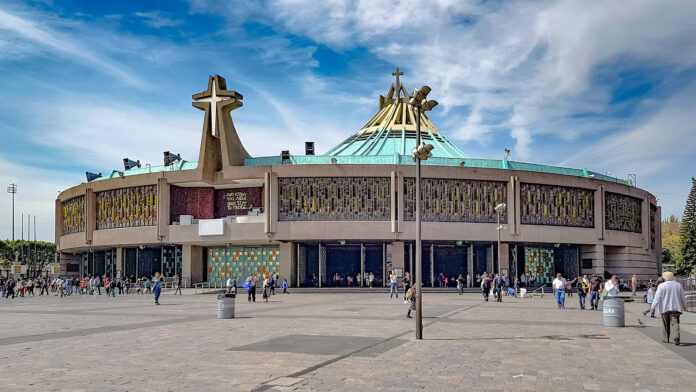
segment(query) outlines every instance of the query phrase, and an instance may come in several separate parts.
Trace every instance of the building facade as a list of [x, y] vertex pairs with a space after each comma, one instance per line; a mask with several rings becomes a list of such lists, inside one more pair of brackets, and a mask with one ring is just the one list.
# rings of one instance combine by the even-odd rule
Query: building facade
[[[223, 282], [230, 276], [245, 277], [252, 273], [265, 274], [276, 272], [292, 286], [358, 286], [368, 284], [362, 277], [373, 276], [373, 284], [384, 285], [388, 271], [415, 273], [415, 166], [410, 155], [416, 141], [416, 123], [420, 121], [423, 141], [434, 145], [433, 155], [422, 167], [423, 279], [426, 285], [439, 286], [443, 278], [472, 277], [491, 270], [510, 277], [533, 276], [537, 284], [549, 283], [558, 271], [570, 278], [584, 273], [615, 274], [629, 278], [634, 274], [645, 281], [661, 272], [660, 209], [654, 196], [628, 182], [583, 169], [571, 169], [519, 162], [470, 158], [446, 138], [424, 114], [418, 115], [403, 84], [397, 81], [379, 101], [379, 112], [361, 129], [324, 155], [282, 153], [267, 157], [250, 157], [235, 131], [230, 112], [242, 106], [242, 94], [228, 90], [222, 76], [210, 76], [207, 91], [193, 95], [193, 106], [205, 112], [198, 162], [176, 161], [165, 166], [126, 170], [66, 189], [56, 199], [56, 242], [61, 255], [62, 271], [76, 275], [147, 276], [161, 271], [166, 276], [181, 275], [191, 282]], [[502, 221], [500, 256], [498, 260], [498, 218]], [[494, 208], [503, 202], [507, 205], [499, 218]]]

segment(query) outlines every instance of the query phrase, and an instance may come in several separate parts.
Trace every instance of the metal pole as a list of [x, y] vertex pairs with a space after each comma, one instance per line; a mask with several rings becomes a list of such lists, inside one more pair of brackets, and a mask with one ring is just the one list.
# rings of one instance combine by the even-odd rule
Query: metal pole
[[21, 236], [22, 242], [24, 239], [24, 219], [23, 221], [24, 216], [22, 212], [21, 217]]
[[34, 214], [34, 240], [36, 243], [36, 217]]
[[[420, 197], [421, 177], [421, 161], [418, 157], [416, 164], [417, 164], [416, 177], [416, 188], [415, 192], [416, 204], [415, 208], [416, 220], [416, 282], [416, 340], [422, 340], [422, 292], [421, 288], [422, 278], [422, 254], [421, 231], [421, 213], [420, 209], [421, 203]], [[420, 126], [421, 108], [417, 105], [416, 149], [421, 144]]]
[[500, 215], [500, 211], [497, 211], [497, 238], [498, 236], [497, 243], [497, 252], [498, 274], [501, 279], [502, 279], [501, 268], [501, 236]]

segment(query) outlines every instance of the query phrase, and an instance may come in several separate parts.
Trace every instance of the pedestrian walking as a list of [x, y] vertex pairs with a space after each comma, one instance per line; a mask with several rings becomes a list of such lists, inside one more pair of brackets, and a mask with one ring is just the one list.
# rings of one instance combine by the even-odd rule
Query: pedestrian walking
[[283, 289], [282, 293], [285, 294], [289, 294], [288, 290], [287, 292], [288, 284], [288, 283], [286, 279], [283, 279], [282, 288]]
[[176, 289], [174, 293], [174, 295], [176, 295], [178, 291], [179, 295], [182, 295], [182, 291], [181, 289], [182, 283], [182, 279], [181, 275], [177, 275], [176, 278]]
[[600, 278], [594, 273], [592, 278], [591, 278], [589, 286], [590, 290], [590, 297], [591, 309], [598, 310], [599, 301], [600, 293], [602, 292], [603, 286]]
[[646, 301], [648, 304], [648, 309], [642, 313], [645, 316], [647, 316], [647, 313], [651, 313], [651, 318], [655, 318], [654, 311], [651, 312], [652, 305], [654, 298], [656, 290], [656, 286], [653, 284], [651, 284], [647, 292], [646, 297]]
[[668, 343], [671, 334], [675, 345], [679, 346], [681, 344], [680, 335], [680, 318], [681, 312], [685, 310], [685, 300], [684, 291], [682, 285], [676, 281], [674, 273], [667, 271], [662, 274], [662, 278], [664, 279], [664, 283], [658, 285], [651, 307], [651, 311], [658, 310], [661, 314], [663, 325], [663, 343]]
[[499, 274], [495, 274], [492, 282], [493, 286], [493, 292], [496, 302], [502, 302], [502, 280]]
[[152, 283], [149, 278], [143, 278], [145, 281], [146, 294], [150, 294], [151, 292], [151, 287]]
[[416, 309], [416, 299], [415, 286], [411, 287], [410, 287], [408, 291], [404, 295], [409, 304], [409, 307], [407, 311], [407, 318], [412, 318], [411, 315], [411, 311], [417, 310]]
[[398, 299], [398, 287], [397, 283], [398, 281], [398, 277], [395, 271], [392, 270], [390, 276], [390, 298], [391, 300], [393, 294], [396, 294], [396, 298]]
[[606, 282], [604, 287], [606, 294], [607, 297], [613, 297], [618, 296], [619, 292], [619, 285], [618, 280], [616, 275], [613, 275], [610, 280]]
[[160, 306], [159, 299], [161, 293], [162, 285], [164, 277], [158, 272], [156, 272], [152, 283], [154, 286], [155, 304]]
[[267, 301], [268, 303], [271, 293], [271, 280], [266, 276], [265, 275], [263, 282], [263, 292], [262, 296], [266, 303]]
[[559, 309], [564, 308], [566, 289], [567, 282], [565, 278], [563, 278], [561, 273], [558, 273], [557, 276], [552, 283], [552, 285], [557, 303]]
[[247, 278], [245, 282], [246, 287], [248, 291], [248, 301], [251, 302], [255, 302], [255, 295], [257, 278], [255, 274], [253, 274]]
[[632, 296], [636, 296], [637, 284], [637, 276], [634, 274], [631, 279], [631, 286]]
[[457, 279], [457, 283], [458, 293], [459, 295], [463, 295], [464, 281], [464, 279], [462, 275], [460, 274]]
[[580, 308], [585, 311], [585, 307], [586, 301], [585, 303], [587, 293], [588, 291], [588, 287], [586, 283], [585, 284], [585, 279], [581, 279], [577, 284], [577, 286], [579, 301]]
[[481, 278], [482, 279], [481, 284], [482, 295], [483, 295], [485, 302], [488, 302], [489, 298], [489, 294], [491, 289], [491, 282], [490, 277], [486, 276]]

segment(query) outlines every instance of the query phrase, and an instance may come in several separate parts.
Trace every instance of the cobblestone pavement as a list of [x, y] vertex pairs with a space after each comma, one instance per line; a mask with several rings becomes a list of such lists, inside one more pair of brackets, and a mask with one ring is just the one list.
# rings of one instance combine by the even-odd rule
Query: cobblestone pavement
[[270, 302], [247, 303], [246, 297], [237, 299], [236, 319], [216, 320], [217, 304], [215, 295], [162, 296], [162, 306], [155, 306], [151, 295], [108, 298], [104, 296], [36, 297], [0, 301], [0, 391], [42, 390], [75, 391], [269, 390], [326, 391], [349, 390], [433, 391], [474, 390], [548, 391], [694, 391], [696, 368], [696, 314], [682, 316], [682, 347], [661, 343], [660, 319], [645, 318], [639, 313], [647, 307], [642, 303], [626, 303], [626, 328], [602, 327], [602, 312], [578, 309], [577, 297], [567, 299], [567, 309], [557, 309], [551, 296], [520, 299], [505, 297], [503, 303], [484, 303], [478, 294], [425, 293], [424, 298], [424, 341], [415, 341], [414, 320], [404, 318], [407, 308], [402, 299], [390, 299], [384, 293], [356, 293], [306, 294], [274, 295]]

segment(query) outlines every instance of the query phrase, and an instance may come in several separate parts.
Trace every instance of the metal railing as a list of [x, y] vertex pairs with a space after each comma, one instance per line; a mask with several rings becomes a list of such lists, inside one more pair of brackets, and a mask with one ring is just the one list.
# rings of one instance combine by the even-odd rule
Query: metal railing
[[225, 282], [203, 282], [201, 283], [197, 283], [193, 285], [195, 295], [199, 293], [203, 294], [211, 292], [215, 290], [225, 290]]
[[544, 295], [544, 291], [543, 290], [546, 285], [546, 284], [543, 285], [531, 291], [527, 291], [525, 294], [525, 297], [527, 297], [531, 298], [538, 294], [542, 299]]
[[696, 312], [696, 291], [689, 291], [685, 293], [685, 298], [686, 310], [690, 312]]

